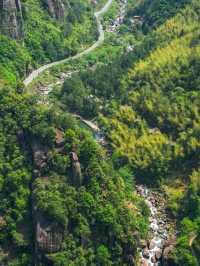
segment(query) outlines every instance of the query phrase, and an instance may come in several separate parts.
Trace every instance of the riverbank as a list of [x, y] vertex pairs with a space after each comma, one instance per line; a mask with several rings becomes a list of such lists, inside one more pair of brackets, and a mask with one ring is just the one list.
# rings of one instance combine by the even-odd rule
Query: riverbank
[[169, 218], [166, 209], [166, 200], [163, 194], [157, 191], [150, 190], [150, 189], [143, 185], [137, 185], [136, 188], [137, 194], [145, 199], [145, 203], [146, 203], [150, 210], [150, 214], [149, 221], [150, 225], [149, 238], [141, 242], [140, 248], [138, 250], [140, 254], [140, 266], [156, 266], [163, 265], [165, 260], [167, 259], [168, 252], [173, 248], [176, 242], [175, 225], [173, 221]]
[[[162, 196], [157, 193], [154, 193], [146, 188], [142, 186], [137, 187], [138, 191], [138, 195], [144, 198], [146, 203], [150, 210], [150, 232], [149, 239], [145, 241], [145, 245], [140, 251], [141, 265], [146, 266], [158, 266], [162, 259], [166, 243], [169, 239], [169, 223], [166, 212], [164, 207], [165, 203], [162, 198]], [[76, 59], [96, 49], [104, 40], [104, 31], [103, 27], [101, 23], [101, 17], [111, 5], [112, 1], [108, 1], [106, 5], [99, 11], [94, 14], [96, 18], [99, 32], [99, 37], [98, 41], [89, 48], [73, 57], [56, 62], [46, 65], [32, 73], [24, 82], [25, 86], [27, 86], [45, 70], [52, 67], [56, 65], [62, 64], [70, 60]], [[45, 87], [41, 87], [40, 92], [41, 95], [47, 96], [54, 86], [61, 86], [64, 82], [65, 79], [71, 77], [76, 71], [70, 71], [65, 73], [61, 73], [59, 80], [57, 82], [52, 84]], [[97, 125], [79, 116], [75, 117], [79, 119], [90, 128], [91, 131], [95, 132], [101, 132]], [[101, 137], [99, 142], [99, 138], [98, 134], [96, 139], [100, 144], [105, 143], [105, 139]]]

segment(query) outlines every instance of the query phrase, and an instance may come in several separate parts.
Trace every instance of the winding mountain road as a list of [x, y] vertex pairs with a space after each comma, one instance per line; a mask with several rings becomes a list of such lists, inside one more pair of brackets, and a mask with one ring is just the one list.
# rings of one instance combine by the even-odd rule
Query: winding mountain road
[[58, 65], [68, 62], [70, 60], [79, 58], [83, 56], [84, 55], [88, 54], [93, 51], [98, 47], [104, 42], [104, 33], [103, 26], [101, 22], [101, 21], [103, 14], [107, 12], [111, 5], [113, 1], [114, 0], [108, 0], [101, 10], [94, 13], [97, 23], [98, 35], [99, 33], [98, 39], [95, 43], [85, 50], [73, 56], [57, 61], [44, 65], [37, 69], [32, 72], [23, 82], [25, 86], [27, 86], [36, 78], [42, 73], [46, 70]]
[[[148, 244], [147, 240], [144, 248], [139, 250], [140, 252], [140, 265], [156, 266], [160, 265], [160, 263], [164, 249], [166, 241], [169, 237], [169, 233], [168, 222], [166, 218], [167, 214], [164, 205], [164, 201], [160, 200], [162, 195], [156, 194], [143, 185], [136, 186], [136, 188], [138, 195], [144, 198], [145, 201], [150, 210], [150, 225], [152, 237]], [[94, 13], [96, 19], [98, 32], [98, 38], [96, 42], [88, 48], [81, 52], [73, 56], [57, 61], [45, 65], [33, 71], [23, 82], [26, 87], [35, 79], [46, 70], [54, 66], [68, 62], [70, 60], [80, 58], [84, 55], [88, 54], [93, 51], [103, 43], [105, 38], [104, 33], [103, 26], [101, 22], [102, 17], [104, 13], [108, 11], [113, 1], [114, 0], [108, 0], [101, 10]], [[91, 129], [97, 142], [103, 145], [106, 143], [104, 136], [104, 134], [97, 124], [92, 121], [85, 119], [79, 115], [75, 114], [71, 114], [77, 119], [78, 119], [85, 125]], [[47, 95], [53, 87], [48, 86], [48, 87], [44, 89], [42, 93]], [[192, 249], [193, 242], [197, 236], [195, 234], [192, 235], [189, 243]], [[74, 72], [69, 72], [68, 74], [72, 74]]]

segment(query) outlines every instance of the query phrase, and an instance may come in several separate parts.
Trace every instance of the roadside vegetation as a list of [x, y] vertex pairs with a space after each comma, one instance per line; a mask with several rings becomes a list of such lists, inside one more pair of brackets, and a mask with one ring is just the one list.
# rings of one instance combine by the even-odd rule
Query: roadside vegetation
[[[177, 218], [178, 238], [176, 248], [170, 256], [175, 265], [198, 265], [199, 261], [199, 174], [199, 149], [200, 145], [199, 134], [199, 80], [198, 76], [199, 70], [199, 32], [198, 28], [200, 17], [198, 0], [178, 2], [173, 1], [173, 5], [168, 6], [169, 10], [161, 19], [159, 15], [163, 7], [151, 5], [158, 17], [153, 24], [149, 23], [148, 29], [139, 28], [138, 36], [144, 32], [143, 41], [137, 44], [134, 51], [115, 59], [106, 65], [100, 65], [94, 70], [83, 71], [72, 78], [78, 80], [81, 85], [81, 99], [86, 100], [90, 99], [92, 108], [86, 110], [90, 104], [80, 104], [79, 113], [93, 117], [100, 113], [99, 120], [109, 143], [111, 143], [112, 157], [115, 167], [129, 167], [135, 175], [137, 182], [154, 186], [161, 187], [168, 197], [168, 207], [172, 217]], [[73, 83], [67, 79], [62, 89], [57, 95], [58, 99], [62, 102], [62, 108], [72, 111], [68, 91], [69, 86], [73, 94]], [[151, 20], [152, 13], [145, 9], [144, 17]], [[138, 3], [137, 10], [145, 8]], [[93, 94], [93, 99], [87, 98]], [[77, 96], [74, 92], [73, 99]], [[135, 10], [132, 14], [137, 14]]]
[[[1, 159], [0, 174], [0, 211], [0, 243], [3, 248], [0, 259], [10, 266], [26, 266], [32, 263], [34, 246], [32, 225], [31, 202], [33, 196], [35, 206], [39, 213], [45, 216], [50, 224], [66, 232], [59, 252], [49, 254], [48, 258], [54, 266], [77, 265], [99, 266], [110, 265], [133, 265], [137, 263], [139, 241], [148, 237], [149, 211], [143, 199], [139, 198], [135, 191], [135, 184], [145, 184], [153, 189], [159, 189], [166, 197], [168, 216], [176, 222], [176, 245], [167, 256], [171, 265], [198, 266], [200, 255], [200, 108], [199, 76], [200, 70], [200, 4], [198, 0], [164, 0], [142, 1], [132, 0], [128, 2], [128, 11], [124, 21], [116, 32], [106, 32], [105, 43], [91, 54], [52, 69], [46, 72], [28, 88], [32, 90], [43, 86], [55, 84], [63, 73], [77, 70], [60, 85], [53, 86], [46, 105], [41, 104], [41, 97], [35, 93], [30, 94], [23, 90], [20, 80], [31, 67], [60, 58], [74, 54], [90, 45], [96, 37], [92, 17], [92, 11], [84, 1], [79, 1], [80, 10], [76, 10], [73, 19], [69, 18], [71, 28], [68, 32], [40, 10], [37, 1], [31, 0], [24, 4], [31, 12], [26, 25], [27, 33], [24, 46], [1, 35], [0, 58], [1, 62], [0, 69], [0, 97], [0, 155]], [[97, 143], [90, 132], [82, 127], [69, 113], [76, 113], [88, 119], [95, 119], [100, 126], [106, 142], [105, 148]], [[34, 164], [31, 144], [36, 140], [47, 150], [47, 163], [41, 179], [33, 176]], [[73, 183], [70, 155], [75, 150], [81, 165], [79, 185]], [[117, 15], [118, 10], [116, 2], [105, 18], [104, 29], [108, 27], [110, 18]], [[64, 136], [62, 150], [56, 146], [56, 134], [58, 130], [62, 131]], [[33, 34], [33, 27], [38, 20], [38, 31]], [[84, 39], [80, 36], [85, 32]]]
[[16, 80], [23, 79], [33, 69], [38, 67], [39, 65], [67, 57], [73, 55], [91, 45], [96, 37], [96, 22], [93, 17], [93, 9], [89, 2], [81, 0], [74, 2], [69, 0], [70, 12], [66, 14], [65, 23], [52, 19], [40, 0], [31, 0], [22, 2], [25, 34], [24, 41], [14, 41], [4, 36], [0, 36], [1, 40], [0, 54], [1, 70], [1, 85], [4, 81], [10, 85], [17, 84]]

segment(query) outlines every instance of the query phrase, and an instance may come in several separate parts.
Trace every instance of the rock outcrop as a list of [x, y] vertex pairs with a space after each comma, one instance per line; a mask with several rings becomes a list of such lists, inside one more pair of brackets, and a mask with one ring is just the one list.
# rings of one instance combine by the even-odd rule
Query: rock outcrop
[[33, 217], [34, 231], [35, 245], [34, 243], [35, 249], [35, 266], [40, 265], [50, 265], [42, 262], [49, 260], [48, 259], [48, 255], [54, 253], [58, 252], [60, 249], [63, 241], [64, 233], [66, 229], [61, 226], [55, 222], [49, 220], [46, 216], [46, 214], [37, 209], [36, 203], [34, 200], [34, 193], [33, 196], [32, 209]]
[[50, 15], [54, 18], [60, 21], [63, 21], [65, 16], [65, 5], [64, 5], [62, 0], [43, 0], [44, 3], [48, 10]]
[[[61, 247], [65, 233], [67, 230], [67, 226], [63, 226], [59, 225], [56, 221], [50, 220], [44, 212], [38, 208], [35, 196], [35, 188], [33, 182], [32, 192], [33, 190], [32, 205], [32, 212], [34, 225], [35, 239], [35, 265], [39, 265], [44, 262], [45, 263], [41, 265], [52, 265], [46, 262], [50, 259], [48, 255], [59, 251]], [[49, 176], [46, 176], [46, 171], [48, 167], [48, 148], [37, 140], [38, 139], [33, 139], [31, 143], [33, 158], [33, 165], [34, 169], [33, 172], [35, 181], [42, 180], [45, 188], [46, 183], [48, 183], [50, 178]], [[81, 166], [77, 155], [74, 148], [70, 154], [71, 164], [71, 182], [75, 187], [79, 187], [82, 183], [82, 179]], [[57, 129], [55, 139], [55, 150], [59, 153], [64, 153], [64, 134], [61, 130]], [[82, 240], [83, 244], [86, 242], [83, 238]]]
[[169, 266], [176, 265], [173, 262], [173, 258], [172, 260], [171, 255], [173, 253], [175, 245], [176, 245], [176, 236], [172, 236], [169, 240], [166, 241], [163, 249], [162, 260], [162, 264], [165, 266]]
[[[170, 256], [173, 252], [176, 241], [176, 234], [174, 225], [174, 221], [170, 220], [167, 216], [166, 208], [165, 207], [166, 203], [162, 193], [150, 190], [146, 187], [140, 185], [136, 187], [138, 195], [143, 197], [150, 210], [150, 215], [149, 219], [150, 225], [151, 230], [149, 235], [150, 239], [146, 241], [141, 239], [139, 243], [141, 257], [140, 262], [141, 260], [141, 265], [160, 265], [162, 260], [162, 265], [166, 266], [170, 266], [174, 265]], [[169, 236], [169, 228], [174, 231], [174, 236]]]
[[[3, 34], [17, 40], [23, 39], [24, 35], [23, 26], [23, 20], [21, 4], [21, 0], [0, 0], [0, 34]], [[66, 11], [69, 6], [68, 1], [58, 0], [41, 0], [45, 6], [45, 7], [48, 11], [51, 17], [61, 22], [64, 22]]]
[[75, 187], [79, 187], [81, 185], [82, 181], [82, 176], [80, 163], [77, 155], [75, 152], [71, 152], [70, 156], [71, 158], [72, 175], [72, 182]]
[[56, 226], [48, 222], [48, 220], [44, 218], [41, 214], [36, 213], [35, 215], [36, 227], [36, 244], [37, 252], [40, 251], [43, 253], [53, 253], [59, 251], [60, 248], [63, 240], [63, 237], [64, 233], [59, 226]]
[[44, 172], [46, 165], [47, 167], [47, 148], [39, 143], [35, 140], [32, 141], [33, 162], [34, 160], [34, 172], [33, 170], [34, 176], [35, 178], [40, 177], [43, 175], [43, 170]]
[[0, 33], [4, 34], [14, 39], [22, 39], [23, 37], [23, 20], [22, 15], [21, 4], [20, 0], [0, 0]]
[[[37, 206], [34, 194], [35, 188], [33, 183], [32, 211], [34, 227], [35, 237], [35, 265], [40, 265], [41, 262], [45, 261], [43, 265], [47, 265], [46, 262], [48, 255], [49, 254], [57, 252], [60, 250], [63, 240], [64, 232], [66, 229], [59, 225], [55, 222], [48, 219], [47, 215], [37, 208]], [[44, 183], [49, 181], [49, 177], [43, 175], [47, 166], [48, 156], [47, 157], [48, 152], [48, 148], [36, 140], [32, 140], [32, 148], [34, 165], [34, 172], [33, 170], [35, 180], [42, 179]], [[61, 139], [63, 142], [63, 138], [62, 132], [58, 131], [56, 137], [56, 144], [61, 145]]]

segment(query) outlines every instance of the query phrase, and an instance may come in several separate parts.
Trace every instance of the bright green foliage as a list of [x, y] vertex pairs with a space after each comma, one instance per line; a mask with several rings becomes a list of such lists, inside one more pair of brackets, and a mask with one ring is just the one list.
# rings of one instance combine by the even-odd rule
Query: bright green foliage
[[[113, 144], [114, 154], [114, 158], [119, 162], [129, 163], [134, 170], [137, 174], [138, 178], [144, 179], [148, 182], [153, 182], [153, 179], [158, 180], [166, 174], [172, 154], [170, 141], [167, 137], [159, 131], [153, 132], [149, 129], [148, 129], [146, 124], [134, 113], [130, 107], [124, 106], [109, 119], [109, 129], [107, 129], [109, 132], [109, 138]], [[107, 124], [104, 118], [103, 123]]]
[[109, 260], [110, 256], [110, 255], [107, 248], [103, 245], [102, 245], [98, 247], [97, 252], [97, 265], [112, 265], [112, 262]]
[[142, 0], [138, 0], [135, 8], [130, 11], [129, 10], [129, 15], [140, 15], [144, 18], [143, 29], [146, 33], [147, 32], [153, 28], [157, 27], [157, 26], [162, 24], [168, 19], [172, 16], [176, 15], [177, 11], [182, 8], [187, 4], [191, 2], [191, 0], [148, 0], [144, 1]]
[[[99, 64], [94, 68], [76, 75], [65, 81], [63, 88], [55, 93], [62, 110], [79, 113], [90, 118], [101, 112], [98, 120], [108, 142], [109, 159], [104, 149], [84, 130], [79, 127], [70, 115], [65, 115], [55, 108], [39, 105], [34, 97], [14, 92], [2, 91], [0, 101], [1, 116], [0, 139], [0, 178], [2, 221], [0, 225], [1, 235], [0, 242], [5, 247], [7, 243], [19, 254], [17, 259], [12, 261], [10, 265], [28, 265], [32, 258], [31, 254], [32, 232], [23, 232], [20, 226], [26, 224], [28, 228], [32, 228], [30, 206], [31, 182], [33, 186], [33, 199], [38, 212], [46, 218], [50, 224], [62, 228], [65, 233], [60, 251], [49, 255], [54, 266], [81, 265], [127, 265], [127, 255], [136, 255], [137, 249], [136, 237], [146, 237], [148, 209], [143, 200], [139, 199], [134, 192], [134, 181], [158, 186], [162, 185], [168, 199], [168, 208], [172, 216], [177, 219], [178, 236], [176, 248], [170, 258], [175, 265], [198, 266], [200, 254], [200, 184], [199, 164], [200, 144], [200, 95], [199, 91], [200, 53], [199, 31], [200, 15], [200, 1], [150, 1], [139, 1], [137, 8], [127, 16], [139, 14], [144, 11], [145, 20], [142, 29], [147, 35], [142, 37], [140, 43], [135, 47], [133, 52], [119, 56], [114, 47], [116, 58], [112, 63], [103, 58], [107, 53], [99, 53], [106, 65]], [[24, 73], [22, 69], [27, 69], [31, 61], [37, 62], [46, 61], [65, 55], [74, 54], [81, 43], [86, 44], [89, 39], [79, 40], [80, 34], [84, 27], [91, 22], [87, 16], [91, 10], [81, 1], [78, 6], [74, 5], [75, 14], [66, 17], [70, 27], [64, 35], [62, 25], [51, 19], [47, 13], [38, 12], [39, 2], [31, 0], [25, 4], [32, 11], [27, 18], [25, 48], [14, 42], [10, 43], [2, 36], [3, 45], [1, 51], [7, 55], [0, 57], [3, 62], [3, 74], [15, 83], [14, 75], [9, 76], [11, 71]], [[47, 164], [41, 179], [32, 180], [32, 160], [30, 146], [35, 139], [47, 149]], [[82, 170], [82, 184], [77, 188], [72, 186], [72, 165], [70, 158], [72, 150], [77, 153]], [[65, 132], [63, 150], [55, 146], [55, 135], [58, 128]], [[91, 66], [98, 58], [94, 52], [88, 59]], [[39, 26], [36, 35], [32, 30], [35, 23]], [[16, 53], [20, 54], [19, 60], [10, 60]], [[25, 146], [20, 142], [23, 135]], [[128, 29], [122, 27], [121, 34]], [[137, 32], [138, 36], [142, 36], [142, 32]], [[87, 36], [89, 30], [84, 28]]]
[[[79, 129], [74, 130], [68, 129], [65, 135], [65, 148], [67, 153], [76, 146], [81, 164], [83, 177], [83, 183], [81, 187], [76, 190], [71, 184], [71, 170], [70, 165], [66, 165], [66, 172], [57, 176], [51, 172], [57, 169], [51, 167], [47, 173], [48, 179], [41, 180], [39, 179], [34, 182], [34, 200], [38, 210], [50, 223], [57, 224], [62, 228], [69, 228], [65, 230], [64, 239], [60, 252], [50, 255], [55, 265], [106, 265], [113, 265], [126, 264], [127, 259], [125, 251], [128, 245], [131, 252], [136, 253], [136, 244], [135, 240], [132, 236], [136, 231], [143, 236], [146, 234], [147, 226], [146, 218], [149, 212], [144, 213], [144, 217], [140, 216], [139, 209], [143, 201], [138, 199], [134, 194], [131, 188], [127, 194], [128, 190], [126, 184], [125, 174], [121, 175], [113, 169], [111, 161], [106, 158], [103, 149], [86, 133]], [[127, 206], [133, 201], [135, 208], [131, 209]]]
[[66, 0], [66, 14], [63, 22], [53, 19], [48, 13], [47, 8], [43, 5], [43, 1], [39, 0], [22, 1], [22, 7], [24, 23], [24, 38], [23, 43], [14, 41], [2, 35], [0, 37], [0, 41], [1, 45], [0, 50], [0, 61], [1, 65], [0, 70], [1, 77], [0, 82], [0, 86], [6, 82], [10, 84], [16, 84], [18, 78], [24, 78], [32, 68], [35, 68], [42, 64], [57, 60], [74, 54], [85, 47], [86, 47], [92, 43], [96, 37], [96, 26], [91, 7], [88, 1], [80, 0], [75, 2], [70, 0]]
[[[30, 52], [35, 61], [42, 63], [42, 62], [63, 57], [66, 57], [73, 53], [75, 53], [80, 45], [91, 41], [95, 37], [91, 34], [93, 33], [91, 28], [92, 20], [91, 11], [87, 12], [88, 4], [81, 0], [75, 3], [73, 1], [69, 1], [66, 5], [68, 6], [65, 20], [65, 24], [57, 22], [50, 18], [47, 11], [42, 5], [41, 1], [36, 0], [27, 1], [24, 5], [25, 14], [26, 30], [25, 45]], [[35, 27], [38, 27], [36, 32]], [[70, 11], [69, 6], [71, 6]]]
[[[137, 181], [155, 185], [163, 184], [169, 200], [168, 205], [172, 215], [177, 218], [178, 228], [183, 228], [179, 234], [177, 248], [171, 258], [176, 265], [198, 265], [199, 252], [200, 248], [199, 241], [199, 197], [198, 184], [199, 176], [196, 172], [192, 173], [199, 166], [200, 142], [200, 110], [199, 77], [200, 67], [199, 63], [200, 47], [199, 37], [200, 7], [199, 1], [156, 1], [152, 1], [152, 5], [148, 5], [149, 1], [142, 1], [137, 8], [137, 12], [145, 7], [147, 21], [143, 24], [143, 28], [148, 34], [140, 44], [136, 46], [132, 54], [124, 55], [105, 66], [101, 65], [94, 70], [81, 73], [82, 84], [85, 88], [85, 92], [98, 98], [98, 110], [102, 110], [99, 121], [109, 142], [114, 165], [119, 169], [131, 169], [135, 176]], [[189, 242], [195, 235], [194, 241], [191, 247]], [[114, 215], [106, 205], [111, 217]], [[132, 14], [137, 15], [136, 10]], [[187, 176], [192, 176], [190, 180]], [[164, 14], [160, 11], [165, 10]]]
[[12, 247], [19, 252], [19, 258], [20, 264], [16, 263], [10, 265], [27, 265], [28, 261], [28, 254], [31, 248], [30, 244], [31, 230], [31, 220], [30, 197], [31, 167], [27, 151], [23, 148], [26, 143], [26, 137], [28, 132], [28, 128], [31, 128], [31, 120], [30, 118], [33, 114], [33, 110], [28, 107], [35, 105], [35, 100], [27, 95], [20, 95], [9, 89], [1, 89], [0, 94], [1, 125], [0, 130], [0, 193], [1, 225], [0, 227], [1, 235], [0, 241], [2, 246], [9, 246], [5, 249], [5, 253], [12, 251]]
[[[61, 250], [55, 254], [49, 254], [55, 265], [104, 265], [104, 263], [112, 265], [127, 264], [127, 245], [131, 254], [136, 254], [136, 239], [132, 236], [135, 232], [144, 237], [147, 232], [147, 220], [148, 212], [141, 216], [139, 209], [145, 204], [135, 195], [133, 189], [133, 176], [127, 171], [118, 172], [114, 169], [111, 161], [106, 157], [105, 152], [101, 146], [97, 144], [90, 134], [73, 123], [69, 115], [62, 114], [55, 108], [50, 109], [37, 103], [37, 98], [22, 92], [18, 93], [13, 89], [5, 89], [0, 92], [1, 125], [0, 130], [0, 205], [1, 211], [0, 230], [1, 234], [0, 241], [6, 259], [6, 254], [16, 254], [6, 265], [30, 266], [33, 261], [34, 226], [32, 222], [33, 218], [32, 207], [50, 223], [63, 232], [64, 237]], [[48, 149], [47, 158], [47, 164], [43, 172], [44, 177], [33, 179], [32, 173], [33, 169], [32, 151], [31, 146], [36, 141]], [[83, 179], [82, 186], [77, 189], [71, 183], [72, 172], [69, 154], [75, 147], [81, 164]], [[55, 145], [55, 134], [56, 128], [62, 128], [62, 124], [66, 130], [63, 151], [57, 149]], [[131, 209], [127, 206], [134, 204], [135, 208]]]
[[200, 176], [199, 171], [194, 171], [190, 177], [189, 184], [184, 196], [183, 200], [185, 208], [181, 212], [182, 216], [186, 216], [184, 217], [181, 223], [181, 234], [178, 239], [177, 244], [177, 249], [175, 252], [174, 257], [177, 262], [183, 265], [199, 265], [199, 260], [200, 228]]
[[0, 70], [0, 88], [4, 86], [6, 84], [12, 85], [16, 84], [17, 80], [17, 77], [22, 76], [27, 72], [27, 69], [31, 61], [31, 59], [25, 48], [21, 47], [21, 45], [15, 41], [10, 40], [10, 39], [5, 36], [0, 35], [0, 63], [1, 61]]

